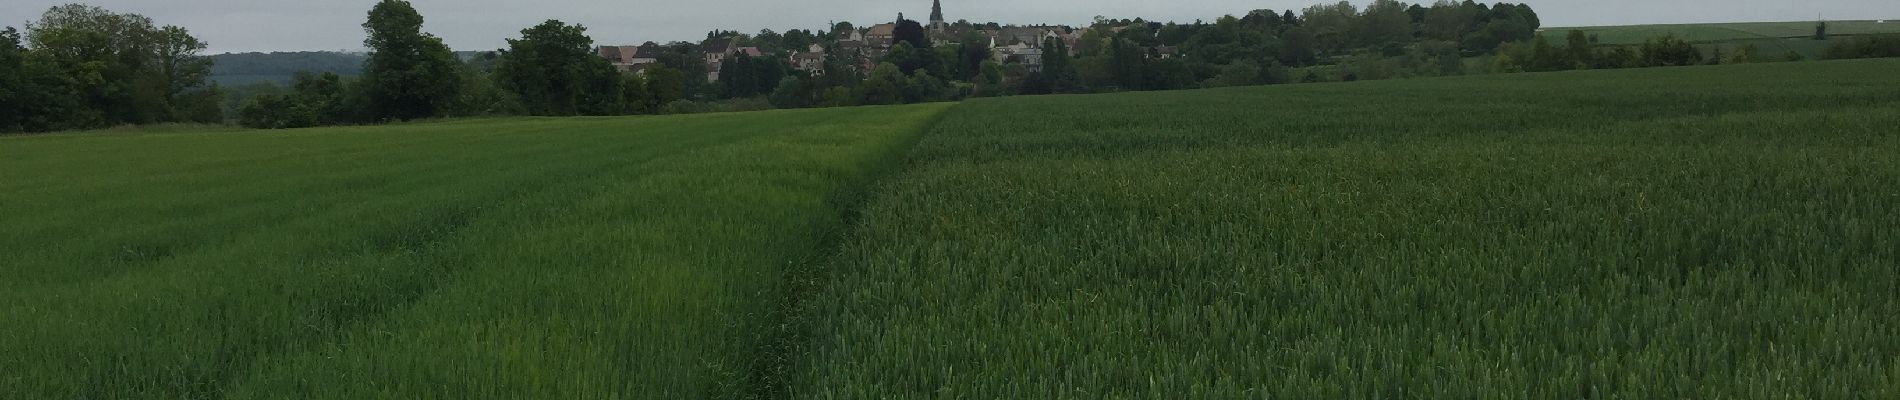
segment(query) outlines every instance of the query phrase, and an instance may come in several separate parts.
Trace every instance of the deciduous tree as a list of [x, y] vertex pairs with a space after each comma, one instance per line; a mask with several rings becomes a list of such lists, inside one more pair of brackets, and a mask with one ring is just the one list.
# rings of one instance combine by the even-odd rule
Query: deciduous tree
[[585, 26], [567, 24], [557, 20], [550, 20], [521, 32], [521, 38], [508, 40], [509, 48], [502, 53], [494, 73], [502, 87], [519, 96], [528, 113], [535, 115], [601, 115], [616, 114], [622, 110], [621, 100], [624, 95], [620, 75], [607, 60], [592, 53], [593, 40], [587, 36]]
[[1566, 37], [1566, 46], [1565, 50], [1569, 55], [1570, 61], [1575, 64], [1571, 67], [1577, 69], [1588, 68], [1592, 65], [1596, 64], [1594, 47], [1585, 33], [1579, 30], [1570, 30]]
[[1351, 43], [1354, 21], [1357, 17], [1357, 8], [1349, 2], [1342, 1], [1337, 3], [1316, 5], [1306, 8], [1303, 13], [1304, 26], [1313, 34], [1315, 52], [1322, 53], [1330, 53], [1344, 49]]
[[1066, 43], [1062, 40], [1054, 38], [1045, 40], [1042, 46], [1044, 50], [1043, 59], [1043, 73], [1050, 80], [1053, 92], [1062, 93], [1077, 93], [1086, 91], [1078, 72], [1074, 66], [1074, 60]]
[[900, 18], [895, 24], [893, 35], [894, 42], [901, 42], [910, 44], [913, 48], [920, 49], [928, 49], [932, 47], [931, 41], [925, 28], [918, 22], [914, 20], [904, 19]]
[[679, 70], [661, 65], [656, 65], [645, 70], [643, 78], [647, 95], [646, 107], [650, 110], [657, 112], [666, 104], [679, 100], [685, 99], [687, 95], [687, 82], [690, 78]]
[[443, 115], [453, 103], [461, 87], [459, 65], [450, 49], [438, 38], [421, 30], [424, 19], [407, 0], [381, 0], [370, 10], [363, 26], [368, 36], [364, 43], [371, 52], [360, 80], [367, 103], [367, 117], [375, 121], [427, 118]]
[[[185, 120], [183, 110], [190, 109], [202, 110], [205, 104], [199, 104], [208, 100], [215, 102], [216, 96], [185, 96], [192, 92], [207, 90], [207, 79], [211, 74], [212, 61], [202, 55], [208, 44], [190, 35], [186, 29], [173, 26], [165, 26], [156, 32], [155, 41], [156, 71], [166, 84], [165, 99], [175, 115], [174, 119]], [[213, 119], [199, 114], [196, 122], [220, 122], [221, 117]]]
[[778, 86], [780, 81], [788, 74], [789, 67], [781, 60], [775, 57], [753, 57], [742, 54], [728, 58], [722, 65], [719, 80], [727, 98], [748, 98], [772, 93]]
[[1353, 20], [1354, 36], [1353, 42], [1362, 47], [1376, 47], [1394, 43], [1407, 43], [1412, 41], [1413, 33], [1411, 18], [1407, 11], [1407, 4], [1394, 0], [1376, 0], [1357, 18]]
[[10, 27], [0, 30], [0, 134], [16, 132], [38, 132], [66, 128], [67, 116], [80, 106], [77, 96], [57, 69], [45, 63], [37, 61], [22, 44], [22, 38], [16, 29]]
[[1642, 65], [1646, 67], [1681, 66], [1701, 64], [1704, 56], [1693, 45], [1670, 34], [1660, 38], [1647, 40], [1640, 47], [1639, 54]]
[[902, 100], [902, 86], [906, 84], [907, 80], [895, 64], [886, 62], [878, 65], [858, 87], [857, 96], [861, 104], [874, 105], [896, 104]]
[[28, 25], [27, 41], [35, 63], [54, 72], [75, 95], [75, 107], [66, 108], [54, 118], [61, 128], [83, 128], [109, 125], [180, 121], [179, 94], [203, 87], [208, 63], [198, 53], [205, 46], [178, 27], [156, 27], [151, 19], [135, 14], [117, 14], [98, 7], [75, 4], [52, 7], [35, 23]]

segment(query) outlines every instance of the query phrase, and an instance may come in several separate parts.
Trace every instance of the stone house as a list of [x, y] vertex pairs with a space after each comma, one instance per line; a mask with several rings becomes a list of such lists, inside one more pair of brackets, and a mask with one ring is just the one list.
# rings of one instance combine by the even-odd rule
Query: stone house
[[650, 42], [641, 46], [602, 46], [597, 49], [600, 56], [607, 59], [618, 70], [622, 72], [633, 72], [638, 67], [659, 62], [658, 58], [665, 50], [656, 44]]
[[724, 61], [740, 51], [729, 37], [728, 38], [710, 39], [702, 43], [700, 47], [706, 67], [708, 81], [717, 81]]
[[995, 45], [1009, 45], [1021, 43], [1033, 47], [1040, 48], [1047, 39], [1059, 39], [1060, 35], [1055, 30], [1044, 27], [1005, 27], [993, 36]]
[[1018, 42], [1010, 45], [992, 47], [992, 55], [997, 62], [1006, 63], [1013, 59], [1022, 64], [1027, 71], [1033, 72], [1042, 70], [1043, 58], [1043, 49], [1023, 43]]
[[798, 52], [790, 56], [790, 63], [795, 70], [804, 71], [815, 76], [823, 74], [826, 54], [821, 52]]
[[719, 39], [710, 39], [702, 43], [700, 47], [704, 57], [704, 61], [709, 67], [722, 62], [731, 55], [735, 53], [738, 49], [730, 38], [721, 38]]
[[1170, 59], [1178, 56], [1179, 49], [1175, 46], [1159, 45], [1150, 48], [1149, 55], [1154, 58], [1163, 59]]
[[894, 44], [894, 33], [896, 24], [892, 23], [881, 24], [875, 25], [868, 29], [863, 36], [866, 44], [873, 48], [883, 48], [887, 49]]

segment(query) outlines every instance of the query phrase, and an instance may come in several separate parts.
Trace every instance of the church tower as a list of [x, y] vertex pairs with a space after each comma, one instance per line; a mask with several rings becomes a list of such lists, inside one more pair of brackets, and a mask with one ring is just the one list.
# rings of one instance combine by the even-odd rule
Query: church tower
[[940, 33], [944, 31], [947, 27], [943, 14], [941, 4], [941, 0], [933, 0], [932, 11], [930, 17], [930, 28], [932, 31]]

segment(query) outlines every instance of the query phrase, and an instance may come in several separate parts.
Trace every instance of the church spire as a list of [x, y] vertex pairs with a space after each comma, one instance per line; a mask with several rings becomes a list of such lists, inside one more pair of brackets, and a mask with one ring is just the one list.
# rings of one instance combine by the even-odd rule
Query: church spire
[[945, 22], [943, 14], [940, 0], [933, 0], [932, 12], [930, 16], [930, 22], [934, 25], [941, 25]]

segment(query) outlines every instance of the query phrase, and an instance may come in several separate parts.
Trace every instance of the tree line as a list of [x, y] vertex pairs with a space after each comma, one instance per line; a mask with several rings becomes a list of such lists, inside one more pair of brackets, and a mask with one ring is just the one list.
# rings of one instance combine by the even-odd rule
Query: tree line
[[[38, 131], [166, 122], [223, 123], [228, 117], [249, 128], [288, 128], [480, 115], [627, 115], [913, 103], [996, 96], [1179, 89], [1485, 73], [1669, 66], [1784, 60], [1747, 46], [1708, 56], [1693, 43], [1672, 37], [1656, 38], [1637, 46], [1603, 46], [1579, 31], [1554, 44], [1540, 34], [1541, 18], [1528, 4], [1439, 1], [1431, 5], [1377, 0], [1362, 8], [1345, 1], [1292, 10], [1257, 10], [1208, 22], [1168, 23], [1098, 17], [1085, 28], [1041, 27], [1063, 35], [1026, 43], [995, 43], [1036, 45], [1041, 57], [997, 57], [984, 30], [999, 31], [1015, 27], [957, 21], [948, 29], [958, 35], [939, 42], [918, 20], [896, 20], [892, 47], [868, 65], [839, 41], [842, 34], [864, 30], [845, 21], [821, 30], [762, 31], [756, 34], [714, 30], [705, 39], [758, 49], [763, 55], [733, 54], [723, 61], [713, 81], [700, 43], [680, 42], [643, 46], [642, 56], [659, 60], [636, 73], [623, 72], [599, 55], [586, 27], [552, 20], [522, 30], [499, 51], [458, 54], [421, 28], [424, 17], [406, 0], [381, 0], [368, 11], [363, 27], [369, 52], [357, 77], [327, 72], [299, 72], [283, 89], [238, 88], [236, 104], [224, 98], [225, 89], [205, 80], [211, 60], [199, 54], [206, 46], [179, 27], [157, 27], [147, 18], [80, 5], [54, 7], [22, 34], [8, 28], [0, 40], [0, 132]], [[1896, 56], [1900, 41], [1890, 37], [1861, 37], [1836, 43], [1828, 58]], [[794, 68], [788, 56], [814, 45], [827, 50], [817, 70]], [[1826, 39], [1825, 25], [1819, 25], [1816, 38]]]
[[36, 21], [27, 24], [24, 32], [11, 27], [0, 30], [0, 133], [84, 129], [121, 125], [177, 122], [224, 123], [219, 104], [223, 98], [218, 86], [206, 83], [211, 64], [201, 54], [207, 46], [182, 27], [157, 25], [149, 18], [134, 14], [121, 14], [90, 6], [71, 4], [51, 8]]
[[[780, 55], [815, 44], [835, 48], [836, 35], [797, 29], [781, 34], [767, 30], [753, 36], [729, 31], [709, 31], [708, 36], [766, 50], [768, 57], [734, 56], [723, 64], [717, 82], [698, 79], [708, 73], [698, 48], [690, 43], [670, 44], [659, 65], [638, 74], [622, 74], [596, 54], [584, 27], [551, 21], [526, 29], [503, 50], [461, 61], [435, 36], [419, 31], [423, 18], [407, 1], [387, 0], [374, 5], [363, 25], [370, 54], [357, 78], [329, 72], [297, 74], [283, 92], [253, 95], [234, 111], [241, 125], [264, 128], [286, 128], [467, 115], [613, 115], [704, 111], [721, 107], [782, 108], [910, 103], [980, 96], [1172, 89], [1287, 82], [1286, 66], [1310, 66], [1356, 51], [1401, 52], [1423, 39], [1440, 40], [1462, 53], [1480, 54], [1532, 35], [1539, 22], [1528, 6], [1441, 3], [1430, 8], [1382, 0], [1361, 12], [1347, 2], [1310, 7], [1300, 14], [1259, 10], [1242, 17], [1227, 16], [1213, 23], [1161, 24], [1135, 20], [1098, 19], [1072, 50], [1062, 39], [1042, 42], [1042, 69], [1029, 68], [1021, 58], [993, 59], [987, 39], [969, 28], [1003, 28], [959, 21], [957, 44], [937, 47], [917, 20], [897, 20], [895, 46], [868, 71], [854, 63], [858, 54], [830, 51], [821, 72], [795, 71]], [[50, 124], [45, 117], [8, 125], [10, 130], [74, 129], [122, 124], [179, 121], [214, 122], [223, 120], [218, 87], [202, 82], [209, 62], [196, 54], [204, 45], [190, 38], [188, 52], [171, 52], [195, 69], [179, 87], [200, 89], [176, 105], [129, 108], [102, 99], [89, 113], [57, 106], [81, 101], [11, 101], [7, 104], [55, 106], [47, 110], [9, 115], [66, 117]], [[50, 39], [60, 32], [152, 38], [161, 36], [127, 33], [107, 17], [150, 23], [140, 16], [112, 14], [96, 7], [72, 5], [49, 11], [43, 22], [28, 28]], [[37, 95], [91, 92], [126, 93], [114, 88], [87, 88], [82, 62], [10, 56], [34, 66], [13, 71], [45, 71], [21, 85], [53, 82], [57, 88], [9, 91]], [[70, 43], [47, 40], [10, 53], [55, 55]], [[1160, 57], [1155, 48], [1180, 47], [1183, 57]], [[90, 55], [105, 61], [130, 59], [114, 53]], [[831, 32], [847, 32], [857, 28], [842, 22]], [[131, 61], [122, 71], [136, 71], [145, 64]], [[195, 112], [151, 112], [168, 108]]]

